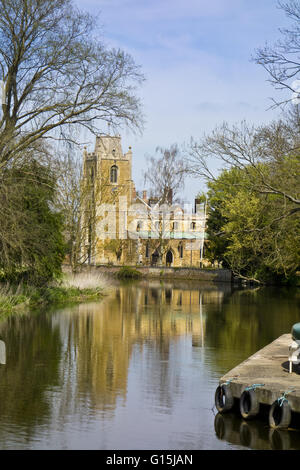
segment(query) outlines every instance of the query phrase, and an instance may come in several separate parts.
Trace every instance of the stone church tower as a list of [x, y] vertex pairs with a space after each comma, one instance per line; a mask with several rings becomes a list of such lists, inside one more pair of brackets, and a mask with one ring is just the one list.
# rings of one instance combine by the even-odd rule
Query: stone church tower
[[115, 228], [117, 233], [119, 226], [119, 200], [120, 196], [126, 197], [129, 205], [135, 196], [135, 188], [132, 179], [132, 152], [130, 146], [127, 153], [123, 154], [121, 143], [121, 136], [113, 136], [106, 135], [102, 136], [96, 136], [95, 152], [89, 153], [84, 149], [83, 176], [83, 193], [85, 193], [84, 202], [82, 229], [84, 236], [83, 250], [89, 264], [106, 263], [110, 261], [107, 257], [108, 248], [118, 252], [118, 238], [116, 239], [116, 234], [111, 234], [111, 240], [115, 240], [109, 244], [110, 238], [108, 233], [105, 234], [105, 240], [102, 240], [97, 233], [97, 227], [99, 219], [98, 209], [105, 204], [112, 205], [115, 212], [111, 215], [115, 217]]
[[91, 176], [94, 180], [101, 180], [102, 186], [103, 184], [101, 202], [111, 202], [111, 191], [117, 190], [119, 195], [127, 196], [131, 201], [134, 185], [132, 179], [132, 152], [130, 147], [126, 154], [123, 154], [121, 144], [121, 136], [97, 136], [94, 153], [88, 153], [85, 149], [84, 156], [84, 177]]

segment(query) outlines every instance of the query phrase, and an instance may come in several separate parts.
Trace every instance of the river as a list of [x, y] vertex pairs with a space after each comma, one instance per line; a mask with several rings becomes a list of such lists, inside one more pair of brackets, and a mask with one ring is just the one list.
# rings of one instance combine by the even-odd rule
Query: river
[[300, 448], [300, 432], [271, 433], [265, 423], [258, 421], [246, 423], [234, 415], [218, 416], [214, 407], [214, 394], [220, 377], [230, 369], [279, 336], [290, 331], [293, 324], [300, 321], [299, 309], [300, 297], [299, 289], [271, 288], [237, 289], [228, 284], [204, 284], [197, 282], [176, 282], [143, 281], [113, 286], [101, 302], [13, 315], [0, 323], [0, 339], [6, 346], [6, 364], [0, 364], [0, 449], [186, 449], [190, 450]]

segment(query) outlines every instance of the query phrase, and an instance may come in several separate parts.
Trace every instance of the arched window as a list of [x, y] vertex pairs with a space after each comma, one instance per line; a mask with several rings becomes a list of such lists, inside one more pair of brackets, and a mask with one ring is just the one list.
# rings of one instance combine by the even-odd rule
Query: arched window
[[146, 258], [149, 258], [149, 250], [150, 246], [149, 248], [149, 242], [147, 242], [146, 245], [146, 253], [145, 254]]
[[118, 167], [115, 165], [114, 164], [111, 168], [110, 173], [110, 182], [113, 183], [117, 183], [118, 173]]
[[182, 259], [183, 257], [183, 245], [181, 241], [178, 246], [178, 250], [180, 258]]
[[90, 167], [90, 179], [93, 184], [94, 181], [94, 167]]

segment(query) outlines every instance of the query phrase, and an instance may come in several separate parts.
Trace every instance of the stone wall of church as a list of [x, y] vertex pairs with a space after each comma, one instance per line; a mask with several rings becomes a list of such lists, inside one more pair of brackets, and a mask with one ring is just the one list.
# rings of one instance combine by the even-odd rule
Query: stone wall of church
[[[191, 267], [201, 268], [201, 253], [196, 242], [188, 240], [164, 240], [161, 252], [162, 254], [161, 259], [159, 256], [159, 240], [146, 240], [140, 239], [134, 240], [131, 239], [127, 240], [99, 240], [97, 244], [97, 251], [98, 255], [95, 264], [102, 264], [135, 266], [139, 265], [150, 266]], [[205, 258], [202, 261], [202, 267], [211, 265]]]

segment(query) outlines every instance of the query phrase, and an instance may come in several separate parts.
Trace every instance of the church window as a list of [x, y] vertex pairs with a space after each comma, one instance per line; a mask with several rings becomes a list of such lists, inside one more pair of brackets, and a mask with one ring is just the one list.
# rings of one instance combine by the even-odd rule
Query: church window
[[180, 258], [182, 259], [183, 257], [183, 245], [181, 241], [178, 246], [178, 250]]
[[116, 165], [114, 165], [111, 167], [110, 174], [110, 182], [113, 183], [117, 183], [118, 173], [118, 169]]

